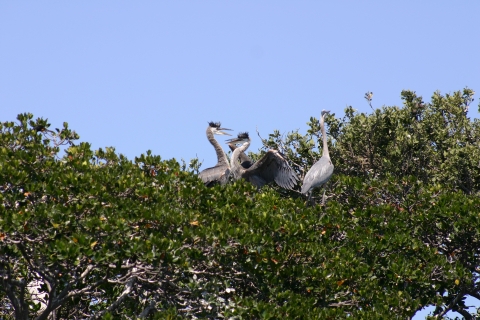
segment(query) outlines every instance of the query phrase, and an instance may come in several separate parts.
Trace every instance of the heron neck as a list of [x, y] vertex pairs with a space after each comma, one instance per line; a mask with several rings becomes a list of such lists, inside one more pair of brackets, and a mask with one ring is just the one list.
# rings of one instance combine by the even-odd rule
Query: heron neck
[[329, 159], [329, 153], [327, 141], [327, 137], [325, 131], [324, 119], [324, 115], [322, 115], [320, 119], [320, 124], [322, 133], [323, 141], [323, 147], [322, 156], [324, 157], [328, 157]]
[[207, 137], [209, 141], [213, 146], [216, 152], [218, 161], [218, 164], [227, 164], [228, 166], [228, 160], [221, 146], [216, 140], [212, 131], [210, 127], [208, 127], [206, 131]]
[[231, 160], [231, 168], [233, 169], [234, 173], [235, 176], [239, 170], [244, 170], [244, 169], [240, 164], [238, 160], [241, 153], [245, 152], [248, 148], [250, 144], [250, 141], [246, 141], [239, 147], [234, 150], [232, 154]]

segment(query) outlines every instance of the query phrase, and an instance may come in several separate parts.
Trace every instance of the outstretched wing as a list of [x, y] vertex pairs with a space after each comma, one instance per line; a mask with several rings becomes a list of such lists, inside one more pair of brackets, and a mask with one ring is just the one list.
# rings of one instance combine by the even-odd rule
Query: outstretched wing
[[212, 167], [204, 170], [199, 173], [199, 176], [206, 186], [210, 187], [218, 183], [222, 185], [225, 185], [228, 181], [228, 179], [230, 174], [230, 170], [228, 166], [222, 165], [219, 165]]
[[281, 187], [287, 189], [292, 189], [295, 185], [298, 179], [293, 169], [291, 168], [283, 154], [282, 154], [276, 150], [269, 150], [262, 158], [245, 171], [243, 178], [260, 188], [264, 185], [274, 181]]
[[303, 182], [301, 193], [305, 194], [312, 189], [320, 186], [324, 184], [329, 180], [333, 173], [334, 167], [332, 163], [330, 158], [322, 156], [310, 169], [305, 176]]

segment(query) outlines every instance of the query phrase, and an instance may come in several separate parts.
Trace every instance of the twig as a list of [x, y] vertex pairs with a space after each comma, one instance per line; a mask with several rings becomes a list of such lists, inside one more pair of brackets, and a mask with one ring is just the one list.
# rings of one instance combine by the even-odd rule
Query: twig
[[458, 294], [444, 310], [435, 317], [438, 319], [439, 319], [443, 317], [446, 313], [452, 309], [463, 296], [465, 292], [464, 292], [463, 288]]
[[259, 131], [258, 132], [258, 127], [257, 125], [256, 130], [257, 134], [262, 141], [263, 146], [264, 145], [267, 143], [265, 142], [266, 140], [261, 137]]

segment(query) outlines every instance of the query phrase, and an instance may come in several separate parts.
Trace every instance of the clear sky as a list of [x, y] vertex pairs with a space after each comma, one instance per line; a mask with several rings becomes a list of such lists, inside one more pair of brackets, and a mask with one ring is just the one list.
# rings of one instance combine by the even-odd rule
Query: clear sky
[[[285, 133], [298, 129], [305, 134], [310, 116], [319, 117], [321, 109], [328, 109], [342, 117], [345, 106], [351, 105], [360, 111], [371, 112], [363, 97], [368, 90], [374, 93], [373, 106], [401, 105], [400, 92], [404, 89], [414, 90], [428, 101], [435, 90], [447, 93], [468, 87], [480, 92], [480, 1], [474, 1], [232, 1], [4, 1], [0, 2], [0, 121], [14, 120], [18, 113], [31, 112], [37, 117], [48, 118], [53, 127], [60, 127], [65, 121], [95, 148], [110, 146], [132, 159], [149, 149], [164, 159], [172, 158], [189, 160], [198, 156], [205, 168], [216, 164], [215, 152], [204, 136], [208, 121], [221, 121], [223, 126], [237, 131], [249, 131], [253, 139], [251, 150], [256, 152], [260, 146], [255, 128], [265, 137], [275, 129]], [[470, 117], [478, 118], [478, 94], [470, 110]]]

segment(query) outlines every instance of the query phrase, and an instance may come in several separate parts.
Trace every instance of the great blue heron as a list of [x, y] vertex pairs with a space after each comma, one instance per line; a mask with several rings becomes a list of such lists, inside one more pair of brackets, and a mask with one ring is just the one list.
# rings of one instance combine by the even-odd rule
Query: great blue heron
[[[324, 119], [325, 115], [331, 112], [327, 110], [322, 110], [320, 119], [320, 123], [323, 139], [323, 147], [322, 156], [310, 169], [305, 176], [303, 182], [301, 193], [306, 194], [310, 192], [308, 199], [310, 201], [312, 194], [314, 188], [323, 186], [331, 177], [333, 173], [334, 167], [331, 161], [329, 154], [324, 124]], [[324, 204], [325, 200], [325, 189], [322, 199], [322, 204]]]
[[247, 168], [243, 167], [239, 162], [240, 155], [246, 151], [250, 144], [250, 139], [247, 132], [238, 134], [238, 137], [233, 139], [227, 140], [229, 144], [234, 144], [241, 143], [243, 144], [234, 150], [231, 159], [231, 169], [235, 180], [243, 178], [259, 188], [273, 181], [274, 181], [280, 186], [287, 189], [292, 189], [298, 179], [292, 168], [291, 168], [286, 159], [281, 153], [275, 150], [270, 150], [259, 160]]
[[206, 186], [210, 187], [217, 184], [225, 185], [228, 181], [230, 173], [230, 166], [227, 157], [220, 144], [215, 139], [214, 135], [231, 135], [223, 131], [232, 129], [221, 128], [221, 122], [209, 122], [209, 126], [207, 127], [206, 134], [209, 141], [213, 146], [216, 152], [218, 161], [214, 167], [208, 168], [200, 172], [199, 176]]

